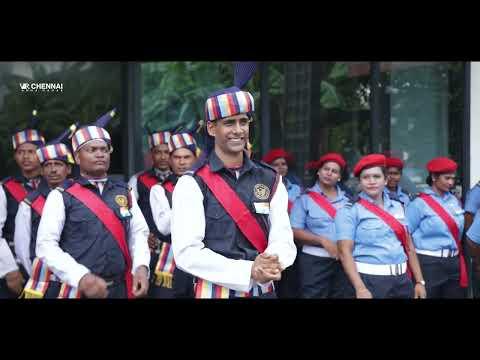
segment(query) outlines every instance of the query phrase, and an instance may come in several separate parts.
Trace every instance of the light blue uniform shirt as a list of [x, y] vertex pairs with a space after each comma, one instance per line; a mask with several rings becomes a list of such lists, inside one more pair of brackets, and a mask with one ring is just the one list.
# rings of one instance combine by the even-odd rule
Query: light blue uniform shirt
[[[437, 251], [443, 249], [456, 250], [457, 248], [455, 241], [444, 221], [419, 197], [410, 203], [406, 210], [407, 223], [412, 236], [413, 243], [416, 249], [423, 250]], [[443, 207], [455, 220], [460, 232], [460, 236], [462, 236], [464, 225], [464, 212], [458, 200], [453, 194], [449, 193], [440, 196], [430, 188], [423, 192], [429, 195]]]
[[472, 224], [468, 230], [466, 234], [473, 242], [480, 245], [480, 212], [477, 212], [474, 218], [474, 220]]
[[[335, 222], [326, 211], [322, 208], [307, 194], [303, 194], [297, 199], [290, 215], [291, 228], [305, 230], [317, 235], [323, 236], [334, 242], [335, 240]], [[337, 186], [337, 196], [334, 200], [327, 199], [337, 211], [345, 205], [350, 200], [345, 196], [345, 192], [343, 191]], [[308, 190], [324, 195], [322, 190], [318, 183], [317, 183]]]
[[400, 201], [404, 206], [405, 208], [410, 202], [410, 198], [408, 194], [404, 192], [402, 188], [399, 186], [397, 186], [397, 190], [395, 192], [391, 191], [390, 191], [386, 186], [384, 190], [391, 199]]
[[466, 196], [465, 209], [464, 208], [465, 211], [475, 215], [480, 207], [480, 184], [477, 183], [471, 190], [469, 190]]
[[[353, 257], [355, 261], [363, 263], [376, 264], [399, 264], [407, 261], [407, 257], [400, 241], [390, 227], [380, 218], [368, 210], [357, 202], [352, 205], [348, 204], [337, 212], [335, 223], [337, 240], [354, 240]], [[404, 209], [400, 202], [390, 199], [386, 193], [383, 193], [384, 209], [386, 211], [404, 225], [406, 225]], [[373, 204], [373, 200], [363, 192], [358, 195]]]
[[285, 186], [287, 190], [288, 196], [289, 201], [294, 202], [301, 194], [301, 190], [300, 186], [291, 182], [286, 178], [284, 178], [285, 182]]

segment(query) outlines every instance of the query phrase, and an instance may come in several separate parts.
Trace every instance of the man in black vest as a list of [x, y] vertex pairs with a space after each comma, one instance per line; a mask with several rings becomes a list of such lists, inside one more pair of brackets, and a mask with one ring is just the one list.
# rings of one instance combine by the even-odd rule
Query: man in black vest
[[150, 199], [150, 195], [152, 187], [157, 184], [162, 184], [172, 173], [170, 169], [169, 160], [170, 155], [169, 152], [168, 143], [171, 135], [170, 131], [161, 131], [153, 132], [149, 130], [148, 141], [152, 162], [152, 168], [134, 175], [128, 182], [137, 199], [138, 204], [144, 216], [149, 228], [150, 232], [148, 239], [151, 257], [150, 266], [150, 276], [149, 297], [153, 298], [157, 297], [156, 288], [153, 284], [155, 281], [155, 267], [158, 262], [159, 256], [161, 249], [161, 243], [166, 241], [170, 242], [170, 236], [163, 236], [157, 229], [154, 222], [151, 210]]
[[[148, 290], [148, 277], [150, 256], [147, 241], [149, 231], [145, 220], [137, 204], [134, 196], [126, 183], [109, 179], [107, 173], [110, 163], [110, 154], [113, 150], [110, 135], [103, 127], [114, 114], [113, 110], [97, 120], [96, 126], [89, 126], [78, 129], [72, 139], [75, 160], [80, 167], [80, 177], [63, 188], [59, 187], [51, 191], [47, 198], [38, 230], [36, 249], [36, 254], [59, 279], [63, 283], [59, 297], [116, 298], [129, 298], [145, 296]], [[49, 297], [50, 287], [45, 297]]]
[[279, 175], [269, 166], [249, 159], [245, 149], [249, 136], [249, 127], [254, 109], [252, 94], [233, 87], [212, 94], [207, 100], [205, 108], [208, 136], [206, 152], [190, 172], [180, 178], [173, 192], [171, 230], [174, 257], [178, 267], [196, 278], [195, 289], [195, 298], [275, 297], [272, 284], [281, 278], [281, 272], [294, 262], [296, 251], [287, 210], [288, 195]]
[[192, 280], [191, 276], [176, 268], [173, 256], [173, 250], [171, 246], [170, 234], [172, 197], [172, 193], [180, 176], [190, 169], [197, 159], [197, 154], [199, 150], [193, 135], [187, 132], [172, 134], [169, 140], [168, 146], [170, 154], [170, 162], [173, 173], [162, 184], [158, 184], [152, 187], [150, 198], [151, 210], [155, 224], [156, 230], [165, 238], [160, 244], [160, 254], [154, 267], [155, 283], [151, 288], [154, 297], [159, 298], [167, 298], [178, 297], [176, 298], [192, 297]]
[[0, 182], [0, 298], [15, 298], [19, 296], [22, 290], [27, 274], [23, 267], [17, 265], [18, 260], [15, 255], [14, 246], [14, 241], [15, 219], [19, 205], [27, 195], [38, 187], [41, 179], [40, 173], [41, 169], [40, 163], [36, 153], [37, 147], [45, 145], [45, 140], [39, 131], [35, 129], [38, 122], [37, 114], [34, 109], [32, 119], [28, 128], [17, 132], [12, 136], [14, 155], [15, 160], [21, 172], [21, 175], [9, 177]]
[[[39, 224], [43, 211], [43, 207], [47, 197], [51, 190], [63, 184], [71, 173], [74, 162], [73, 156], [66, 145], [61, 142], [69, 137], [70, 131], [60, 137], [50, 142], [44, 147], [37, 148], [37, 155], [42, 166], [42, 179], [37, 189], [29, 194], [19, 206], [15, 221], [15, 234], [14, 239], [16, 255], [30, 277], [25, 288], [25, 297], [33, 297], [40, 298], [44, 296], [46, 289], [45, 282], [51, 280], [51, 276], [47, 279], [41, 279], [41, 274], [46, 272], [46, 269], [42, 269], [43, 264], [39, 264], [35, 254], [36, 238]], [[32, 272], [32, 267], [36, 268]]]

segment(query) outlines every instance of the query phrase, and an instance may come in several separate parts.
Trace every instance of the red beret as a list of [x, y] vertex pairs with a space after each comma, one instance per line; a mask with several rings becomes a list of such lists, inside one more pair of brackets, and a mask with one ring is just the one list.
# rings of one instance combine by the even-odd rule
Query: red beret
[[328, 153], [324, 155], [319, 159], [317, 163], [319, 169], [325, 162], [329, 162], [329, 161], [337, 163], [343, 170], [346, 166], [346, 162], [342, 155], [338, 153], [335, 153], [331, 152], [333, 153]]
[[284, 158], [289, 165], [293, 162], [293, 156], [282, 148], [275, 148], [277, 149], [273, 149], [265, 155], [262, 159], [262, 161], [268, 164], [272, 164], [276, 159], [280, 158]]
[[385, 155], [381, 154], [369, 154], [369, 155], [362, 157], [355, 166], [353, 170], [354, 176], [358, 177], [363, 169], [367, 167], [380, 166], [385, 167], [386, 165], [386, 159]]
[[387, 157], [386, 160], [386, 167], [395, 167], [401, 169], [403, 169], [404, 165], [403, 161], [401, 159], [393, 157]]
[[456, 171], [458, 166], [456, 162], [446, 157], [437, 157], [428, 162], [426, 166], [427, 170], [431, 173], [447, 173], [454, 172]]

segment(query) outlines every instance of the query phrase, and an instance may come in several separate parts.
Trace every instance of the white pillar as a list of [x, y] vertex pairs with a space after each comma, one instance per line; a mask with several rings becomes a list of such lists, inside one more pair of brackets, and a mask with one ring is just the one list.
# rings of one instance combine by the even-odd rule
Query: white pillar
[[480, 152], [480, 62], [471, 62], [470, 93], [470, 157], [469, 161], [470, 167], [470, 187], [473, 187], [480, 179], [480, 158], [479, 160]]

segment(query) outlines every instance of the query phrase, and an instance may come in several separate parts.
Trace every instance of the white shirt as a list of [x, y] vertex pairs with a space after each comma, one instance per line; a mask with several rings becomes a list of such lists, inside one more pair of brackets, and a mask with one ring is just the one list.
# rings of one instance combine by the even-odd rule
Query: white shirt
[[[78, 287], [80, 279], [86, 274], [90, 272], [88, 268], [74, 260], [72, 256], [65, 252], [60, 248], [59, 243], [66, 217], [63, 197], [60, 191], [56, 189], [51, 191], [46, 200], [37, 235], [36, 252], [37, 256], [46, 262], [46, 263], [56, 276], [62, 281], [73, 287]], [[132, 260], [132, 274], [134, 274], [137, 268], [143, 265], [149, 268], [150, 258], [150, 253], [147, 240], [149, 232], [147, 224], [137, 204], [136, 198], [132, 192], [132, 206], [131, 211], [132, 215], [127, 239]]]
[[14, 245], [16, 256], [27, 271], [29, 275], [31, 275], [32, 269], [32, 263], [30, 259], [31, 226], [31, 207], [23, 201], [19, 205], [15, 220], [15, 224]]
[[4, 278], [7, 273], [18, 270], [18, 266], [5, 238], [3, 238], [3, 228], [6, 221], [7, 215], [7, 202], [6, 195], [2, 186], [0, 184], [0, 278]]
[[153, 217], [156, 226], [159, 232], [163, 235], [169, 235], [171, 231], [171, 214], [172, 212], [167, 197], [165, 193], [165, 189], [159, 184], [152, 186], [150, 193], [150, 204]]
[[[251, 278], [251, 269], [254, 261], [244, 260], [236, 260], [228, 258], [205, 247], [203, 241], [205, 234], [205, 215], [203, 203], [203, 195], [195, 179], [191, 176], [185, 175], [180, 178], [173, 192], [171, 230], [173, 251], [176, 264], [179, 268], [193, 275], [233, 290], [248, 292], [256, 283]], [[270, 203], [270, 212], [268, 217], [270, 224], [270, 231], [268, 237], [268, 245], [264, 253], [278, 255], [282, 268], [286, 268], [292, 264], [296, 256], [296, 248], [293, 241], [293, 235], [287, 210], [288, 196], [285, 186], [280, 180], [276, 191]]]
[[128, 182], [128, 184], [131, 188], [134, 195], [137, 200], [139, 197], [137, 185], [138, 181], [138, 176], [144, 171], [140, 172], [139, 172], [133, 175]]

